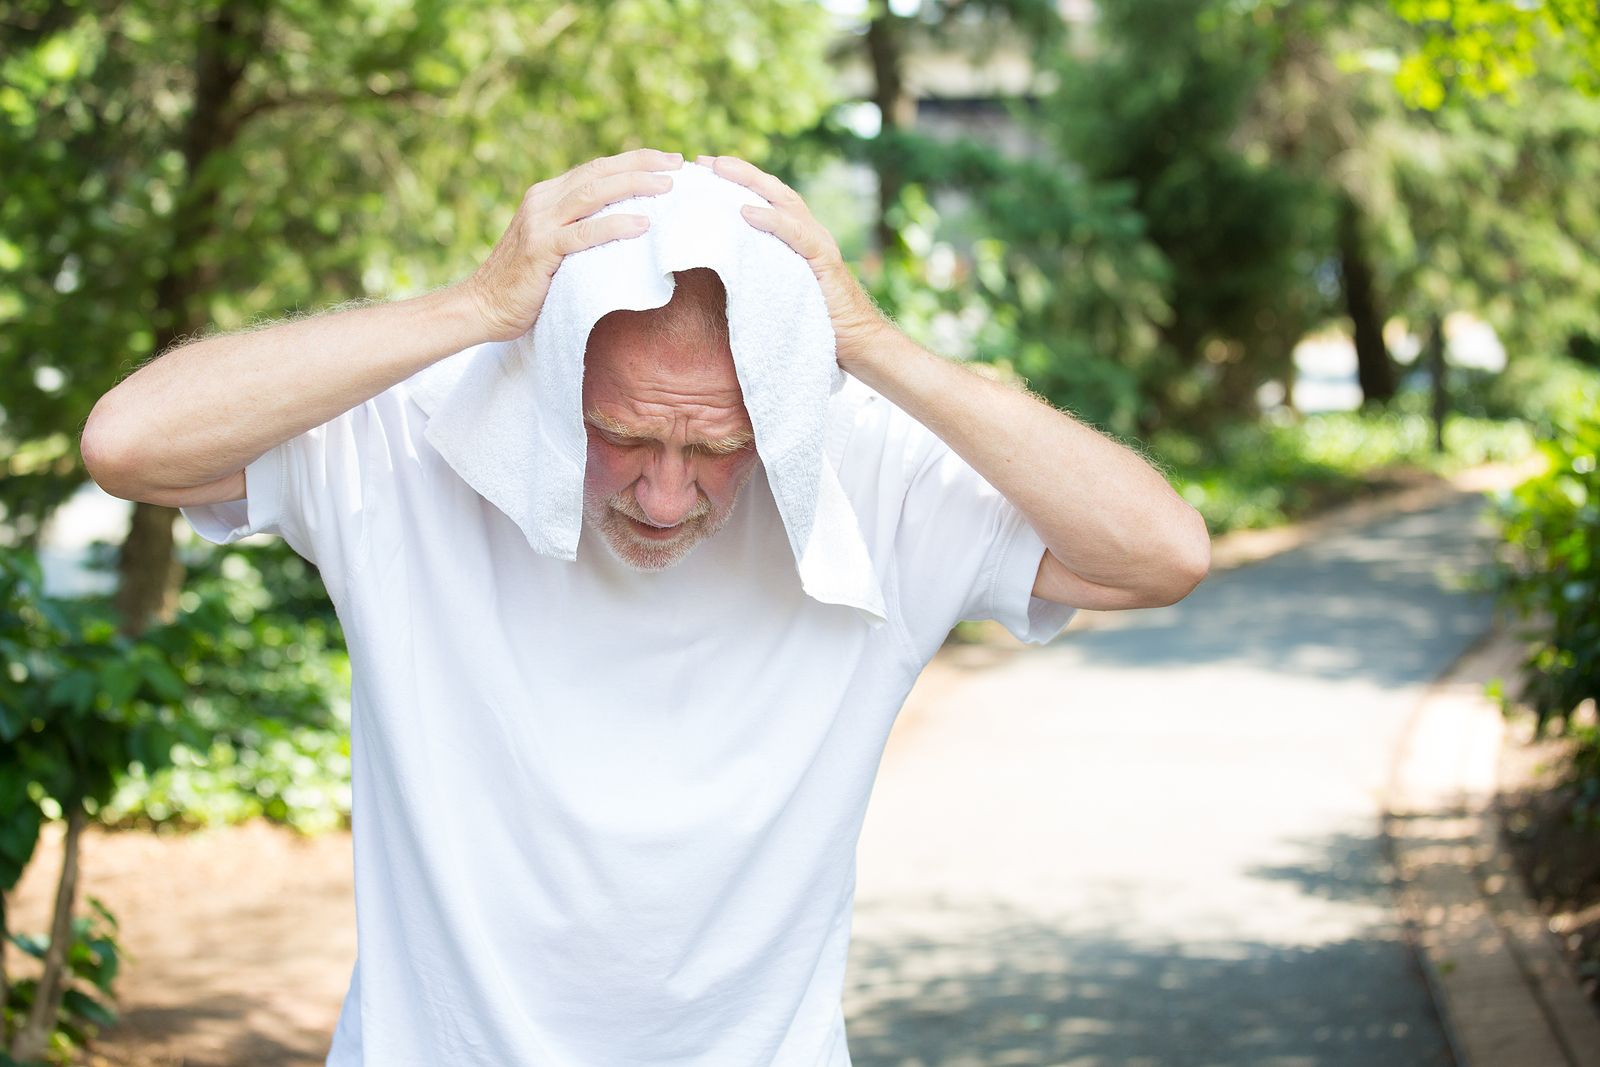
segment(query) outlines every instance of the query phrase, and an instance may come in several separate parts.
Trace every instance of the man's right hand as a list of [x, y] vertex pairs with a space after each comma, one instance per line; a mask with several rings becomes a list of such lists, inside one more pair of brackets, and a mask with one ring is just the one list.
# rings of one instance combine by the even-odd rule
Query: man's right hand
[[586, 162], [557, 177], [541, 181], [527, 190], [513, 219], [485, 262], [464, 283], [482, 320], [485, 339], [508, 341], [527, 332], [538, 317], [555, 271], [567, 254], [614, 240], [638, 236], [648, 228], [648, 219], [643, 215], [616, 213], [598, 219], [589, 217], [606, 206], [628, 198], [665, 192], [672, 188], [672, 177], [661, 172], [682, 167], [683, 155], [645, 148]]

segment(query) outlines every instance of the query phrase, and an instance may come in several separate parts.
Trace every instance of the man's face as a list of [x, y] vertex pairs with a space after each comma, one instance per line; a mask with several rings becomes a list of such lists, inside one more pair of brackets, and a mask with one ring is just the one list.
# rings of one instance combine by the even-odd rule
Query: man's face
[[621, 562], [640, 571], [660, 570], [679, 562], [696, 544], [723, 528], [758, 459], [751, 426], [727, 343], [683, 343], [652, 337], [638, 326], [640, 313], [613, 314], [602, 319], [589, 338], [583, 387], [583, 404], [588, 442], [583, 516]]

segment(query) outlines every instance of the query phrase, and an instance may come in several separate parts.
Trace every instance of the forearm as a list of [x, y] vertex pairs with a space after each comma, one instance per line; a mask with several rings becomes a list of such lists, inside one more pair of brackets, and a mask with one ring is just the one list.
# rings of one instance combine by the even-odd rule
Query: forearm
[[238, 471], [269, 449], [356, 406], [439, 359], [484, 340], [482, 321], [465, 286], [456, 285], [407, 299], [338, 311], [197, 341], [172, 350], [143, 366], [99, 399], [85, 424], [81, 448], [88, 473], [109, 492], [131, 499], [147, 499], [167, 491], [203, 485]]
[[1192, 588], [1209, 566], [1209, 536], [1202, 517], [1138, 454], [1036, 398], [927, 351], [896, 330], [890, 330], [875, 344], [840, 362], [849, 371], [929, 428], [1022, 512], [1060, 563], [1087, 582], [1146, 594], [1151, 601], [1171, 602], [1173, 590]]

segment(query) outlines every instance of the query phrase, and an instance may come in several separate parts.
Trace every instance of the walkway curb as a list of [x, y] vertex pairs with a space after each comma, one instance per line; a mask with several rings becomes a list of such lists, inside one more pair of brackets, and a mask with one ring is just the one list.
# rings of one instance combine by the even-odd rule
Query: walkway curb
[[1505, 724], [1498, 705], [1482, 692], [1489, 678], [1513, 678], [1523, 650], [1499, 625], [1471, 648], [1428, 690], [1413, 712], [1398, 749], [1384, 805], [1383, 825], [1395, 870], [1403, 919], [1417, 949], [1462, 1067], [1600, 1067], [1600, 1026], [1554, 936], [1524, 891], [1511, 855], [1500, 845], [1500, 826], [1495, 803]]

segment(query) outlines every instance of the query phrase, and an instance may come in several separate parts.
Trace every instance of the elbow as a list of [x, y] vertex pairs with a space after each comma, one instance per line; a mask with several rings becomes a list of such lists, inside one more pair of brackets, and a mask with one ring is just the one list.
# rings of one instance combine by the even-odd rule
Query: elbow
[[135, 472], [139, 469], [134, 447], [126, 435], [117, 428], [118, 421], [103, 395], [95, 404], [86, 421], [80, 439], [79, 450], [84, 469], [91, 479], [103, 490], [113, 496], [129, 500], [139, 499]]
[[1187, 535], [1174, 544], [1169, 554], [1172, 576], [1171, 583], [1156, 606], [1167, 606], [1183, 600], [1208, 577], [1211, 565], [1211, 539], [1202, 516], [1191, 507], [1192, 520], [1189, 524], [1191, 528]]
[[1183, 581], [1181, 594], [1175, 599], [1180, 600], [1186, 597], [1210, 575], [1212, 549], [1211, 538], [1203, 516], [1191, 506], [1191, 532], [1183, 543], [1180, 557], [1183, 561]]

